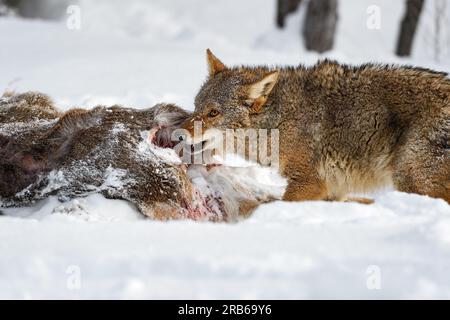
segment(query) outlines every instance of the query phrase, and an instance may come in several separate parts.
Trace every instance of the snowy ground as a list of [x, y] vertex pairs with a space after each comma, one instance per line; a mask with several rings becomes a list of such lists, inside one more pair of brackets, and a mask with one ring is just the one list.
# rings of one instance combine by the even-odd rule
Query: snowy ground
[[[96, 195], [62, 204], [51, 198], [31, 208], [6, 210], [0, 220], [0, 298], [322, 298], [450, 298], [450, 206], [441, 200], [389, 191], [375, 195], [376, 204], [369, 206], [356, 204], [320, 202], [290, 203], [277, 202], [261, 206], [249, 220], [231, 225], [192, 222], [188, 221], [163, 223], [143, 219], [127, 202], [108, 200]], [[81, 30], [69, 30], [64, 22], [50, 22], [4, 18], [0, 18], [0, 90], [38, 90], [50, 94], [61, 108], [119, 103], [129, 106], [147, 107], [161, 101], [175, 102], [188, 109], [193, 109], [193, 97], [206, 76], [205, 50], [208, 46], [227, 64], [313, 64], [319, 56], [304, 51], [297, 37], [302, 14], [290, 17], [287, 31], [276, 31], [273, 25], [275, 5], [273, 0], [101, 1], [81, 1]], [[408, 63], [450, 71], [449, 29], [447, 24], [437, 41], [432, 36], [435, 1], [428, 1], [420, 27], [413, 59], [402, 61], [392, 55], [399, 21], [403, 7], [402, 1], [341, 0], [337, 49], [326, 55], [347, 63], [375, 61]], [[382, 29], [371, 30], [366, 27], [368, 5], [379, 5]], [[436, 56], [435, 43], [441, 44]]]

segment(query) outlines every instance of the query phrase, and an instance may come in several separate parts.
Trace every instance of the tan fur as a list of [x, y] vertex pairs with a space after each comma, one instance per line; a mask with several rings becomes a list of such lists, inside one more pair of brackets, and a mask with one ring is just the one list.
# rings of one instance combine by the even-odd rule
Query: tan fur
[[357, 197], [351, 197], [344, 200], [347, 202], [354, 202], [362, 204], [369, 205], [374, 203], [374, 201], [373, 199]]
[[[202, 119], [204, 131], [212, 127], [221, 129], [250, 128], [280, 130], [280, 173], [288, 179], [289, 183], [284, 200], [332, 200], [347, 201], [350, 193], [368, 193], [393, 184], [397, 190], [427, 195], [450, 201], [450, 81], [444, 73], [417, 68], [367, 64], [358, 67], [348, 66], [325, 60], [310, 68], [300, 66], [279, 68], [259, 67], [221, 67], [211, 74], [196, 97], [196, 108], [192, 117]], [[268, 91], [255, 90], [271, 74], [276, 74], [275, 84], [268, 87]], [[219, 115], [215, 117], [207, 117], [211, 109], [217, 110]], [[215, 57], [210, 65], [225, 65]]]
[[219, 59], [218, 60], [208, 48], [207, 51], [207, 61], [209, 74], [211, 77], [227, 68], [226, 67]]
[[255, 200], [244, 200], [239, 203], [239, 211], [242, 218], [246, 218], [250, 216], [253, 211], [260, 205], [260, 202], [259, 202]]
[[250, 99], [256, 99], [262, 96], [266, 97], [270, 93], [277, 81], [279, 73], [278, 71], [273, 71], [263, 76], [262, 80], [261, 80], [250, 86], [249, 94], [248, 94]]

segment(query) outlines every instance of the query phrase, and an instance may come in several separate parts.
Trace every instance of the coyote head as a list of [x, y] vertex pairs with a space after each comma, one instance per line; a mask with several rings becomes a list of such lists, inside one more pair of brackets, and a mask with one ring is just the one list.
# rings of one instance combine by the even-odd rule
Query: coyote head
[[251, 119], [253, 115], [260, 113], [278, 79], [279, 71], [275, 70], [270, 71], [266, 68], [248, 68], [242, 67], [228, 68], [207, 49], [207, 61], [209, 73], [207, 80], [201, 88], [195, 99], [195, 110], [192, 116], [186, 121], [182, 127], [189, 132], [190, 136], [194, 136], [194, 123], [201, 123], [202, 133], [206, 135], [208, 130], [217, 129], [221, 130], [230, 129], [247, 128], [251, 127], [252, 123]]

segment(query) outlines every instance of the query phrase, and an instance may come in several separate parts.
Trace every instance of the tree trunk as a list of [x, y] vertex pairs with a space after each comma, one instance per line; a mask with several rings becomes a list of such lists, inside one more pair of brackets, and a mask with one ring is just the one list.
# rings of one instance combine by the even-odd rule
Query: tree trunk
[[418, 23], [423, 6], [424, 0], [407, 0], [406, 12], [403, 19], [401, 24], [401, 28], [397, 44], [396, 54], [399, 56], [410, 56], [411, 54], [414, 36], [417, 28]]
[[337, 9], [337, 0], [310, 0], [308, 6], [303, 29], [303, 35], [306, 49], [312, 51], [316, 51], [320, 53], [330, 50], [333, 48], [335, 32], [338, 18]]
[[8, 6], [15, 9], [20, 16], [27, 18], [39, 18], [44, 19], [55, 20], [61, 18], [65, 14], [67, 6], [72, 3], [76, 3], [76, 0], [4, 0], [3, 2]]
[[301, 4], [302, 0], [277, 0], [277, 26], [280, 28], [284, 28], [285, 24], [285, 19], [287, 15], [291, 13], [296, 11], [300, 4]]

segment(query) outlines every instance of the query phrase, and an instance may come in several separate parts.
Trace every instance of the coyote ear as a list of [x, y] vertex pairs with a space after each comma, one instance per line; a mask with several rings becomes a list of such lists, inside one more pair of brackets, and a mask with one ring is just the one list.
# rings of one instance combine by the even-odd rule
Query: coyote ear
[[255, 112], [260, 112], [262, 106], [266, 103], [267, 99], [273, 88], [277, 82], [279, 74], [278, 70], [267, 73], [264, 75], [262, 79], [249, 86], [248, 93], [248, 97], [247, 102]]
[[226, 69], [228, 68], [216, 57], [213, 54], [210, 50], [211, 49], [207, 49], [206, 54], [207, 52], [207, 60], [209, 75], [212, 77]]

